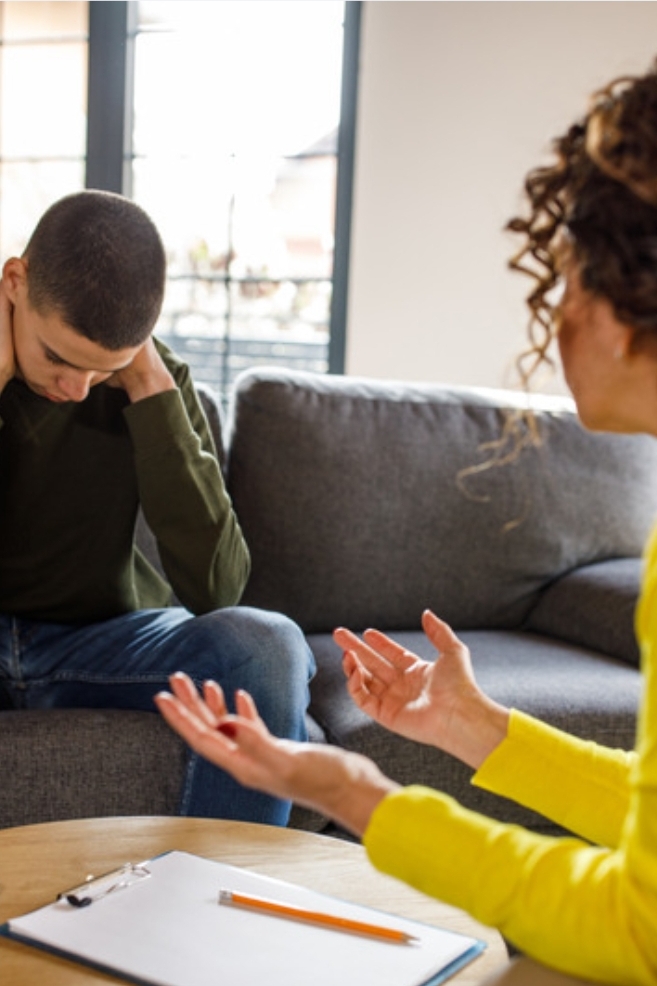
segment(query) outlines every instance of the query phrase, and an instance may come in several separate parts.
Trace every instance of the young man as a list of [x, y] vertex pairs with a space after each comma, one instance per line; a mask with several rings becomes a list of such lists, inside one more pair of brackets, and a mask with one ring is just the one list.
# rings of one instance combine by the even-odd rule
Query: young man
[[[218, 677], [229, 697], [240, 687], [254, 692], [273, 733], [305, 739], [304, 716], [313, 661], [299, 628], [281, 615], [236, 607], [249, 574], [249, 554], [222, 479], [212, 438], [187, 367], [151, 335], [161, 307], [165, 278], [165, 252], [154, 224], [136, 204], [110, 193], [88, 191], [60, 199], [41, 218], [22, 257], [6, 261], [0, 286], [0, 708], [105, 707], [154, 710], [153, 695], [166, 685], [170, 673], [182, 667], [196, 682]], [[190, 758], [180, 803], [180, 813], [286, 824], [290, 804], [248, 790], [195, 755]], [[156, 539], [169, 587], [134, 546], [135, 523], [140, 505]], [[172, 588], [185, 608], [168, 606]]]

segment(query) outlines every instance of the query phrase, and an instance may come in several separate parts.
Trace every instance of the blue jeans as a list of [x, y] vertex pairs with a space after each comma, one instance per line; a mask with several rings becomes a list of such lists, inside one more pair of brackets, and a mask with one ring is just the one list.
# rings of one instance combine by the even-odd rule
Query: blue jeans
[[[80, 708], [111, 708], [155, 711], [153, 695], [168, 686], [169, 675], [181, 669], [199, 685], [211, 677], [222, 685], [230, 709], [236, 689], [243, 688], [251, 693], [268, 728], [277, 736], [298, 740], [306, 740], [305, 713], [309, 700], [308, 683], [314, 671], [313, 657], [298, 626], [282, 615], [245, 607], [233, 607], [195, 617], [183, 608], [137, 611], [95, 624], [76, 626], [39, 622], [0, 615], [0, 707], [23, 709]], [[197, 755], [189, 753], [179, 808], [181, 815], [225, 818], [285, 825], [289, 819], [290, 804], [242, 787], [232, 778]]]

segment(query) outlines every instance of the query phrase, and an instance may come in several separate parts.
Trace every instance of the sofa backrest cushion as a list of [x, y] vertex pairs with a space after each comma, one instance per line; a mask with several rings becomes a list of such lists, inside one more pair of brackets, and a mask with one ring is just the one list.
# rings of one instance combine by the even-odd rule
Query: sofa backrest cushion
[[409, 628], [418, 627], [421, 611], [428, 606], [457, 628], [514, 627], [522, 622], [546, 584], [575, 567], [609, 558], [639, 555], [657, 509], [657, 444], [649, 437], [590, 434], [581, 427], [568, 400], [535, 398], [536, 419], [543, 437], [541, 447], [525, 449], [513, 463], [462, 477], [461, 471], [490, 459], [491, 452], [481, 446], [499, 439], [508, 410], [522, 405], [525, 397], [511, 392], [390, 382], [260, 368], [244, 373], [237, 381], [229, 419], [228, 486], [251, 551], [253, 571], [243, 602], [285, 612], [309, 632], [328, 631], [339, 623], [352, 627]]
[[550, 585], [541, 593], [539, 601], [528, 616], [526, 629], [561, 639], [588, 649], [620, 659], [636, 667], [640, 668], [640, 653], [635, 630], [635, 612], [640, 589], [642, 563], [640, 558], [618, 558], [579, 567]]

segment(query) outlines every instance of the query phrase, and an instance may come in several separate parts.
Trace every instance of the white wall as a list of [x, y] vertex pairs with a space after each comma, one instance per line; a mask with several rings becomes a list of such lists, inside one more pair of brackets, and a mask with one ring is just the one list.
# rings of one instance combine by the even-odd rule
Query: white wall
[[645, 70], [657, 52], [657, 2], [380, 2], [364, 3], [363, 14], [347, 342], [347, 372], [359, 375], [493, 386], [512, 384], [507, 370], [524, 343], [526, 316], [522, 299], [530, 281], [505, 269], [516, 240], [502, 230], [506, 220], [519, 209], [524, 174], [545, 159], [551, 138], [563, 131], [585, 108], [588, 94], [617, 74]]

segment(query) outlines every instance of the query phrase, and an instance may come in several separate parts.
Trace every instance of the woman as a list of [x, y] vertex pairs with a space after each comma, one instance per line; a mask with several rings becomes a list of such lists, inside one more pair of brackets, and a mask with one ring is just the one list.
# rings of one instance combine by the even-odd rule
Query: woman
[[[202, 699], [185, 675], [173, 676], [172, 691], [156, 698], [161, 713], [193, 748], [246, 784], [321, 810], [361, 837], [374, 865], [496, 927], [523, 952], [563, 972], [613, 984], [657, 984], [657, 531], [649, 543], [637, 624], [645, 681], [636, 752], [613, 751], [574, 738], [488, 700], [475, 683], [468, 652], [446, 624], [427, 611], [422, 626], [438, 652], [435, 663], [424, 662], [375, 630], [358, 637], [343, 628], [336, 631], [352, 700], [375, 720], [402, 735], [448, 751], [476, 769], [475, 783], [545, 814], [582, 838], [549, 838], [469, 812], [445, 795], [419, 787], [399, 788], [365, 758], [335, 748], [296, 744], [271, 737], [248, 694], [237, 694], [237, 716], [228, 715], [219, 686], [208, 682]], [[555, 142], [556, 163], [530, 173], [526, 183], [530, 215], [509, 225], [525, 239], [511, 266], [533, 275], [528, 378], [556, 335], [566, 378], [583, 424], [589, 429], [657, 434], [657, 66], [641, 78], [618, 80], [596, 96], [588, 115]], [[550, 302], [554, 288], [564, 287], [558, 309]]]

